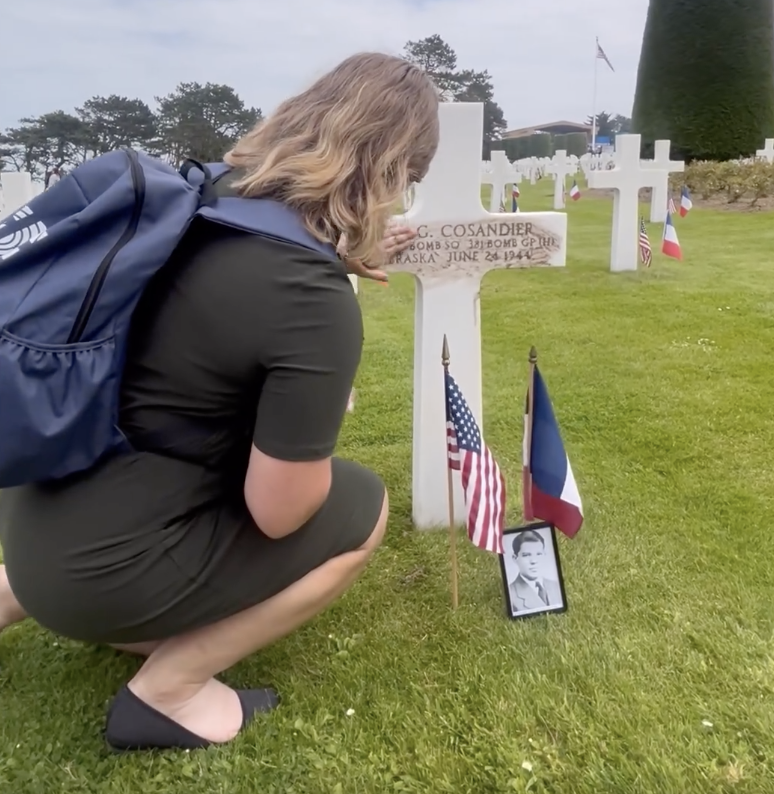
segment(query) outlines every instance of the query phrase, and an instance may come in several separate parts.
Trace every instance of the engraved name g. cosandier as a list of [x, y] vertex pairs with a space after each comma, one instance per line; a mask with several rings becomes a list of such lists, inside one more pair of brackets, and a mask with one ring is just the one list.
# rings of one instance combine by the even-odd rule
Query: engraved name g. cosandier
[[489, 220], [474, 222], [451, 222], [424, 224], [417, 226], [417, 236], [411, 247], [396, 255], [389, 264], [389, 271], [402, 271], [431, 276], [462, 275], [485, 272], [492, 269], [533, 267], [549, 265], [553, 255], [562, 249], [562, 239], [533, 220]]

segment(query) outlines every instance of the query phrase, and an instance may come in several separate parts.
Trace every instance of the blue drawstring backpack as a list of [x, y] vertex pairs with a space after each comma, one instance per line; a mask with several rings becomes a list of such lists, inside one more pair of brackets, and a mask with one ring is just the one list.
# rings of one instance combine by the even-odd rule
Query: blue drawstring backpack
[[224, 164], [202, 165], [189, 160], [180, 172], [155, 158], [124, 148], [90, 160], [0, 223], [0, 488], [57, 479], [92, 467], [105, 453], [131, 450], [117, 423], [121, 379], [132, 314], [149, 280], [163, 267], [195, 217], [301, 246], [335, 259], [335, 247], [315, 240], [292, 209], [267, 199], [217, 198], [213, 184], [230, 169]]

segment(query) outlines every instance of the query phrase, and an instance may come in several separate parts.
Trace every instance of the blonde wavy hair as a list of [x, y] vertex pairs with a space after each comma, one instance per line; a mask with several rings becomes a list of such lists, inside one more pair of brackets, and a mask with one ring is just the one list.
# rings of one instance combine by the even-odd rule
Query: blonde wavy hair
[[365, 52], [351, 57], [316, 81], [308, 90], [284, 102], [271, 117], [258, 123], [224, 158], [228, 164], [242, 172], [233, 186], [245, 197], [274, 197], [299, 211], [311, 233], [321, 240], [337, 245], [342, 234], [347, 238], [347, 256], [369, 262], [378, 262], [381, 243], [389, 219], [407, 186], [424, 178], [439, 143], [438, 92], [428, 76], [418, 67], [396, 56]]

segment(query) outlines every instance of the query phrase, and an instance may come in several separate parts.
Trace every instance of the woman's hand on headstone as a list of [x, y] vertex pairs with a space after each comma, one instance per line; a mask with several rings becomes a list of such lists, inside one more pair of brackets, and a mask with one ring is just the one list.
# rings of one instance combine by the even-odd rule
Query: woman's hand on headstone
[[382, 249], [385, 262], [389, 262], [394, 256], [409, 247], [415, 239], [417, 234], [415, 230], [408, 226], [395, 224], [396, 225], [389, 225], [385, 233], [382, 245]]
[[386, 273], [378, 268], [389, 262], [394, 256], [409, 247], [416, 237], [416, 231], [407, 226], [395, 224], [387, 226], [381, 247], [382, 261], [372, 265], [360, 260], [353, 259], [347, 256], [347, 243], [346, 238], [343, 234], [336, 249], [345, 263], [350, 274], [363, 278], [384, 282], [389, 281]]

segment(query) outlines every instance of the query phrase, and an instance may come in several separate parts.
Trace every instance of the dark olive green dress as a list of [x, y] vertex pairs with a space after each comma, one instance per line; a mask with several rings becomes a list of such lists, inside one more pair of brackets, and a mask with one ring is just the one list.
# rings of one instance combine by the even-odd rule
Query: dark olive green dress
[[314, 252], [197, 221], [168, 265], [146, 291], [135, 318], [122, 389], [121, 425], [136, 452], [108, 459], [89, 472], [53, 484], [22, 487], [4, 492], [0, 500], [0, 541], [13, 592], [32, 617], [55, 632], [84, 641], [126, 643], [163, 639], [216, 621], [270, 598], [331, 558], [361, 546], [371, 534], [380, 513], [385, 489], [377, 476], [354, 463], [334, 459], [332, 488], [326, 504], [304, 527], [282, 540], [270, 540], [256, 527], [243, 501], [243, 484], [252, 443], [272, 458], [307, 462], [332, 455], [361, 353], [363, 332], [359, 305], [342, 263], [327, 261]]

